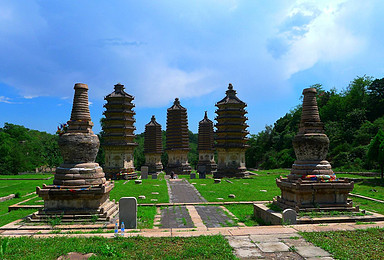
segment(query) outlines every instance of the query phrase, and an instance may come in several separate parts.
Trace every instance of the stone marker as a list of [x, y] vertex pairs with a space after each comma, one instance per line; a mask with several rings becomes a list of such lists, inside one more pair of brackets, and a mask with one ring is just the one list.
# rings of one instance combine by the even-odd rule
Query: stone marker
[[228, 197], [231, 198], [235, 198], [237, 197], [233, 194], [229, 194]]
[[283, 223], [290, 224], [297, 224], [297, 214], [295, 210], [291, 209], [285, 209], [282, 213], [282, 219]]
[[191, 173], [190, 175], [190, 179], [195, 179], [196, 178], [196, 174], [195, 173]]
[[214, 179], [214, 183], [221, 183], [221, 179]]
[[141, 169], [141, 179], [148, 179], [148, 166], [142, 166]]
[[155, 195], [159, 195], [159, 192], [153, 192], [150, 194]]
[[142, 180], [135, 180], [135, 184], [142, 184]]
[[154, 173], [150, 176], [152, 176], [152, 179], [157, 179], [158, 175], [158, 173]]
[[142, 199], [146, 199], [146, 196], [145, 195], [141, 195], [137, 198]]
[[199, 175], [199, 179], [205, 179], [206, 177], [206, 173], [204, 172], [200, 172]]
[[125, 228], [130, 229], [136, 229], [137, 227], [137, 201], [135, 197], [122, 197], [119, 201], [119, 225], [120, 227], [123, 221], [125, 225]]

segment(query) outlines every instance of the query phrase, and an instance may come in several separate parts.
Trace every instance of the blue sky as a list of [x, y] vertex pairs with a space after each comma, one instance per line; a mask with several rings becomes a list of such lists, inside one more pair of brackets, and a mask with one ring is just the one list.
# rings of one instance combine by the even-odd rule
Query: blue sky
[[384, 78], [384, 5], [383, 1], [339, 0], [305, 1], [272, 0], [268, 1], [252, 0], [136, 1], [58, 1], [54, 0], [38, 1], [0, 0], [0, 127], [6, 122], [23, 125], [29, 128], [54, 133], [58, 124], [69, 120], [72, 103], [74, 84], [78, 82], [89, 84], [91, 118], [95, 124], [94, 131], [100, 132], [99, 121], [103, 113], [104, 96], [113, 91], [113, 85], [119, 82], [126, 86], [126, 91], [135, 96], [137, 133], [141, 133], [153, 114], [165, 130], [166, 110], [172, 103], [175, 97], [179, 97], [182, 105], [188, 109], [189, 129], [195, 133], [206, 109], [212, 121], [215, 116], [215, 103], [224, 97], [229, 82], [238, 91], [238, 97], [247, 103], [249, 131], [255, 134], [274, 122], [298, 104], [302, 89], [319, 82], [325, 89], [343, 89], [357, 76], [369, 75], [378, 78]]

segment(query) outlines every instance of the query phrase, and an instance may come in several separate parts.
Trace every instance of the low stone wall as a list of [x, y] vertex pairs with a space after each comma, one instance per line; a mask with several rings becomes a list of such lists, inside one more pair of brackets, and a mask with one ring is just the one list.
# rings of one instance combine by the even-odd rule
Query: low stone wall
[[1, 202], [15, 198], [15, 194], [11, 194], [9, 195], [4, 197], [0, 197], [0, 202]]
[[282, 218], [280, 213], [277, 213], [273, 211], [263, 204], [253, 204], [254, 210], [254, 217], [262, 219], [266, 224], [279, 225], [283, 224], [282, 223]]

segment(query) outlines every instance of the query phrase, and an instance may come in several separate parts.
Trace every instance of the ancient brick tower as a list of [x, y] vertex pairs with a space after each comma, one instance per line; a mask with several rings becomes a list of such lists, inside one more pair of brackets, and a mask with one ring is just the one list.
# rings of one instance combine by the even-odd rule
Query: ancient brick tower
[[37, 187], [36, 192], [44, 201], [44, 209], [33, 215], [30, 221], [32, 222], [46, 220], [61, 214], [63, 222], [82, 221], [89, 221], [96, 216], [99, 221], [108, 221], [117, 211], [117, 205], [109, 200], [109, 193], [113, 189], [114, 184], [106, 180], [103, 170], [95, 161], [96, 156], [99, 148], [99, 140], [92, 130], [93, 122], [92, 124], [88, 106], [88, 86], [85, 84], [77, 83], [74, 88], [75, 92], [72, 111], [67, 132], [59, 137], [59, 145], [64, 163], [57, 168], [52, 185], [45, 185], [41, 188]]
[[105, 99], [107, 102], [104, 106], [107, 110], [104, 112], [105, 118], [103, 125], [104, 137], [103, 147], [105, 151], [105, 164], [104, 169], [108, 178], [122, 178], [127, 179], [136, 177], [134, 165], [134, 149], [138, 144], [134, 142], [135, 135], [134, 134], [135, 127], [134, 126], [135, 121], [134, 117], [135, 113], [133, 109], [135, 105], [132, 102], [134, 97], [128, 94], [124, 90], [124, 85], [117, 83], [114, 88], [114, 92], [106, 96]]
[[215, 125], [217, 129], [215, 138], [216, 142], [215, 148], [217, 152], [218, 158], [217, 172], [213, 176], [218, 178], [227, 177], [244, 177], [246, 169], [245, 162], [245, 151], [247, 146], [246, 144], [247, 140], [246, 137], [248, 133], [245, 129], [249, 126], [245, 123], [248, 117], [245, 117], [246, 112], [245, 108], [247, 105], [236, 96], [236, 92], [233, 88], [232, 84], [229, 84], [228, 89], [224, 98], [215, 104], [218, 108], [216, 111], [217, 115], [216, 119], [217, 123]]
[[148, 166], [149, 173], [156, 173], [162, 171], [163, 167], [161, 160], [161, 155], [163, 151], [162, 144], [162, 139], [161, 124], [157, 123], [154, 115], [153, 115], [150, 122], [145, 125], [144, 144], [145, 166]]
[[189, 143], [188, 123], [187, 116], [187, 109], [181, 106], [178, 98], [176, 98], [173, 105], [167, 109], [167, 118], [166, 141], [166, 149], [168, 156], [168, 164], [166, 168], [167, 175], [172, 171], [176, 174], [190, 174], [191, 170], [191, 167], [188, 161]]
[[328, 210], [346, 210], [351, 211], [357, 209], [352, 207], [352, 201], [348, 200], [348, 193], [353, 190], [354, 184], [350, 181], [337, 179], [333, 172], [330, 164], [326, 159], [329, 146], [329, 140], [327, 136], [324, 132], [324, 125], [320, 119], [317, 105], [315, 88], [308, 88], [303, 90], [304, 95], [301, 120], [298, 133], [294, 138], [293, 145], [297, 159], [292, 166], [291, 172], [287, 178], [281, 178], [276, 180], [277, 185], [281, 190], [281, 195], [276, 198], [274, 203], [283, 208], [292, 208], [297, 211]]
[[199, 153], [199, 158], [197, 166], [198, 171], [205, 171], [205, 173], [209, 174], [216, 171], [217, 165], [214, 159], [214, 141], [213, 122], [207, 118], [207, 111], [205, 111], [204, 119], [199, 122], [198, 135], [198, 147], [197, 149]]

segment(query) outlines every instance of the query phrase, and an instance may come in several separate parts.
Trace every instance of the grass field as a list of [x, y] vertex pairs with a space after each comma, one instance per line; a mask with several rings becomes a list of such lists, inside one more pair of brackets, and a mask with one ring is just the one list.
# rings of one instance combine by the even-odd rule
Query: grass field
[[55, 176], [52, 174], [48, 174], [48, 173], [46, 174], [32, 174], [14, 175], [0, 175], [0, 179], [10, 179], [8, 178], [17, 179], [24, 179], [35, 178], [33, 179], [39, 178], [43, 179]]
[[[88, 237], [90, 238], [74, 237], [32, 238], [28, 237], [10, 238], [7, 248], [3, 257], [5, 259], [55, 259], [70, 252], [91, 253], [97, 254], [91, 259], [236, 259], [232, 252], [232, 249], [225, 238], [217, 235], [218, 236], [209, 236], [191, 237], [187, 238], [181, 237], [151, 238], [139, 237], [111, 239], [99, 237]], [[3, 237], [0, 242], [3, 242]]]
[[[115, 185], [114, 189], [110, 192], [110, 196], [111, 200], [114, 199], [117, 201], [122, 197], [136, 197], [138, 203], [165, 203], [169, 202], [168, 189], [167, 191], [166, 181], [162, 178], [153, 180], [151, 179], [146, 179], [142, 180], [142, 184], [135, 184], [134, 180], [127, 181], [125, 180], [119, 180], [115, 181]], [[138, 197], [143, 194], [146, 198], [144, 199], [139, 199]], [[153, 199], [157, 199], [157, 201], [150, 201]], [[151, 193], [156, 192], [160, 194], [153, 194]]]
[[21, 196], [36, 191], [36, 186], [40, 186], [41, 187], [43, 183], [48, 184], [46, 185], [51, 184], [53, 183], [53, 179], [47, 180], [1, 180], [0, 178], [0, 197], [6, 196], [10, 194], [14, 194], [18, 192], [19, 192]]
[[[229, 179], [223, 178], [220, 184], [214, 184], [213, 179], [188, 179], [201, 194], [205, 198], [210, 202], [227, 201], [253, 201], [272, 200], [276, 196], [280, 194], [280, 189], [276, 186], [275, 179], [282, 175], [283, 176], [287, 175], [287, 171], [283, 170], [258, 171], [256, 176], [250, 176], [250, 178], [238, 179]], [[237, 198], [228, 198], [228, 194], [234, 194]]]
[[255, 226], [259, 225], [258, 221], [254, 218], [253, 213], [253, 205], [251, 204], [238, 204], [236, 205], [225, 205], [226, 208], [231, 212], [239, 219], [238, 221], [243, 223], [247, 226]]
[[302, 236], [308, 241], [316, 245], [333, 254], [333, 257], [337, 259], [357, 259], [383, 259], [384, 257], [383, 250], [384, 252], [384, 229], [374, 228], [364, 230], [344, 231], [320, 232], [315, 232], [301, 233]]

